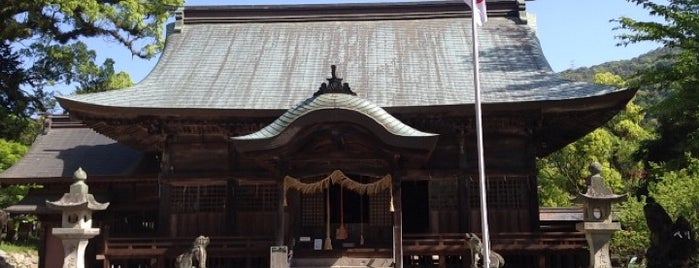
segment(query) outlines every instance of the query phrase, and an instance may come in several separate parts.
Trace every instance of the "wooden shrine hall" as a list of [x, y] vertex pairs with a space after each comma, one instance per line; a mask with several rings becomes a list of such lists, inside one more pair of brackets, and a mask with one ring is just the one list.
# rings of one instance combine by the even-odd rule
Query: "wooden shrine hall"
[[[481, 232], [478, 187], [470, 13], [462, 0], [384, 3], [250, 6], [187, 6], [179, 10], [168, 32], [166, 47], [153, 71], [141, 82], [126, 89], [90, 94], [57, 97], [70, 116], [51, 116], [44, 131], [23, 159], [0, 175], [0, 184], [36, 183], [41, 185], [8, 211], [38, 215], [42, 228], [41, 267], [61, 267], [62, 246], [49, 230], [60, 225], [60, 215], [45, 208], [45, 200], [57, 200], [72, 181], [71, 175], [79, 166], [88, 173], [87, 183], [99, 202], [111, 202], [108, 210], [94, 213], [94, 226], [102, 228], [101, 235], [90, 241], [86, 257], [90, 267], [173, 267], [174, 258], [188, 248], [197, 235], [210, 237], [208, 267], [268, 267], [271, 246], [286, 246], [292, 250], [291, 267], [338, 266], [338, 261], [385, 263], [386, 267], [467, 267], [471, 264], [466, 234]], [[565, 80], [549, 68], [522, 0], [492, 0], [488, 2], [488, 22], [479, 29], [487, 194], [492, 249], [504, 256], [507, 267], [587, 267], [588, 255], [584, 235], [574, 229], [582, 216], [581, 210], [540, 208], [538, 204], [536, 158], [546, 156], [599, 127], [626, 106], [636, 91]]]

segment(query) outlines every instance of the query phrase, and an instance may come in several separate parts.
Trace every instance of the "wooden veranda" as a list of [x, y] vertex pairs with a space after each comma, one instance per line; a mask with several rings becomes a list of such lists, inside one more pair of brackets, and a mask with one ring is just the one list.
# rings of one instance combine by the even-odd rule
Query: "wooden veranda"
[[[585, 247], [587, 243], [581, 233], [561, 232], [549, 232], [547, 233], [519, 233], [493, 234], [491, 242], [495, 251], [500, 252], [510, 261], [519, 265], [530, 263], [532, 267], [586, 267], [584, 263], [587, 257]], [[103, 260], [103, 267], [128, 267], [151, 268], [172, 267], [175, 257], [191, 246], [191, 238], [105, 238], [96, 258]], [[404, 267], [470, 267], [470, 253], [465, 233], [453, 233], [427, 234], [405, 234], [403, 240], [403, 252]], [[208, 267], [268, 267], [270, 246], [274, 245], [274, 237], [210, 237], [211, 242], [207, 249], [209, 256]], [[340, 258], [344, 257], [379, 258], [392, 258], [392, 249], [384, 247], [359, 247], [351, 249], [327, 250], [295, 249], [292, 258]]]

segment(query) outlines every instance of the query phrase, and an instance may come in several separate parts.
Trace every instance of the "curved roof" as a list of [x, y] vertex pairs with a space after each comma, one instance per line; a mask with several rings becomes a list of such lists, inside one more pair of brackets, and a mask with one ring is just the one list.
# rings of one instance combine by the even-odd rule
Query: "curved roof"
[[[305, 136], [319, 137], [328, 135], [325, 130], [313, 128], [319, 125], [331, 127], [349, 123], [355, 128], [369, 131], [381, 141], [380, 148], [369, 145], [371, 153], [381, 155], [384, 150], [393, 152], [382, 157], [395, 157], [395, 153], [399, 153], [402, 159], [413, 164], [423, 165], [429, 158], [436, 145], [438, 135], [417, 130], [403, 123], [375, 104], [354, 95], [346, 84], [346, 93], [337, 93], [336, 89], [341, 87], [341, 79], [336, 79], [333, 67], [333, 78], [329, 79], [332, 94], [325, 91], [325, 84], [314, 96], [294, 106], [273, 122], [260, 130], [247, 135], [231, 138], [237, 150], [242, 153], [262, 154], [264, 161], [269, 161], [269, 155], [274, 155], [273, 159], [280, 158], [293, 161], [297, 157], [311, 163], [317, 161], [328, 163], [332, 157], [326, 154], [322, 159], [308, 160], [293, 148], [307, 142]], [[344, 155], [336, 160], [333, 165], [340, 166], [351, 169], [352, 165], [345, 161], [353, 161], [351, 156]], [[344, 134], [331, 134], [331, 139], [339, 144], [345, 144]], [[369, 158], [367, 154], [361, 154], [360, 161]], [[360, 137], [351, 134], [346, 137], [350, 139]], [[340, 131], [347, 134], [347, 128]], [[368, 147], [362, 146], [361, 151]], [[317, 163], [311, 165], [317, 168]], [[359, 143], [367, 142], [373, 144], [368, 140]], [[348, 153], [354, 149], [347, 149]]]
[[[402, 4], [380, 4], [374, 9], [391, 10], [362, 20], [362, 14], [354, 14], [350, 20], [340, 5], [323, 5], [288, 11], [287, 17], [274, 15], [238, 17], [234, 14], [241, 7], [186, 7], [182, 29], [169, 35], [166, 48], [154, 70], [141, 82], [127, 89], [91, 94], [58, 97], [62, 105], [70, 111], [72, 106], [96, 110], [100, 107], [159, 109], [218, 109], [251, 110], [276, 109], [285, 110], [299, 100], [308, 98], [329, 65], [338, 64], [339, 75], [351, 83], [359, 96], [381, 107], [432, 106], [474, 103], [470, 20], [463, 2], [440, 5], [440, 10], [418, 16], [407, 11], [431, 8], [440, 2]], [[611, 87], [566, 80], [551, 70], [543, 54], [533, 28], [515, 17], [493, 14], [487, 23], [479, 29], [482, 100], [484, 104], [565, 100], [605, 95], [617, 91]], [[266, 7], [259, 6], [245, 9], [260, 12], [267, 11]], [[199, 14], [217, 14], [216, 20]], [[305, 14], [315, 14], [305, 19], [297, 18]], [[372, 9], [371, 4], [364, 4], [367, 11]]]
[[[296, 120], [310, 113], [321, 110], [349, 110], [363, 115], [371, 119], [377, 124], [383, 127], [384, 130], [396, 136], [409, 137], [424, 137], [437, 136], [437, 134], [427, 133], [417, 130], [403, 123], [376, 105], [368, 101], [349, 94], [339, 93], [329, 93], [310, 98], [298, 104], [289, 110], [276, 120], [267, 126], [256, 132], [243, 136], [232, 138], [236, 140], [251, 140], [271, 138], [280, 134]], [[327, 118], [324, 120], [333, 121], [343, 120], [342, 118]]]

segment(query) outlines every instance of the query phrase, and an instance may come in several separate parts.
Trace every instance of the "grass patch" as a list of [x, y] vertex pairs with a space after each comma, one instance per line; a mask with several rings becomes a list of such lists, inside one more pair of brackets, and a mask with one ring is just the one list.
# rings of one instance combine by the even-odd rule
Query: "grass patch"
[[10, 253], [20, 252], [24, 253], [29, 252], [36, 252], [38, 249], [37, 245], [38, 245], [36, 241], [20, 242], [11, 242], [3, 241], [0, 245], [0, 250]]

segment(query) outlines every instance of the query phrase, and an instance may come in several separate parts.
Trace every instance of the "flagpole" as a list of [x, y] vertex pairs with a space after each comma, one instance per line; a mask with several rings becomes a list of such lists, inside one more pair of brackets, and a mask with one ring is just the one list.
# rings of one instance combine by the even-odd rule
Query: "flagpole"
[[476, 131], [477, 137], [477, 146], [479, 173], [479, 187], [481, 220], [482, 236], [483, 250], [482, 254], [483, 258], [483, 268], [490, 268], [490, 244], [486, 198], [485, 171], [483, 137], [481, 102], [480, 81], [479, 51], [478, 40], [478, 34], [476, 20], [478, 13], [476, 0], [470, 0], [472, 9], [472, 36], [473, 70], [475, 98]]

